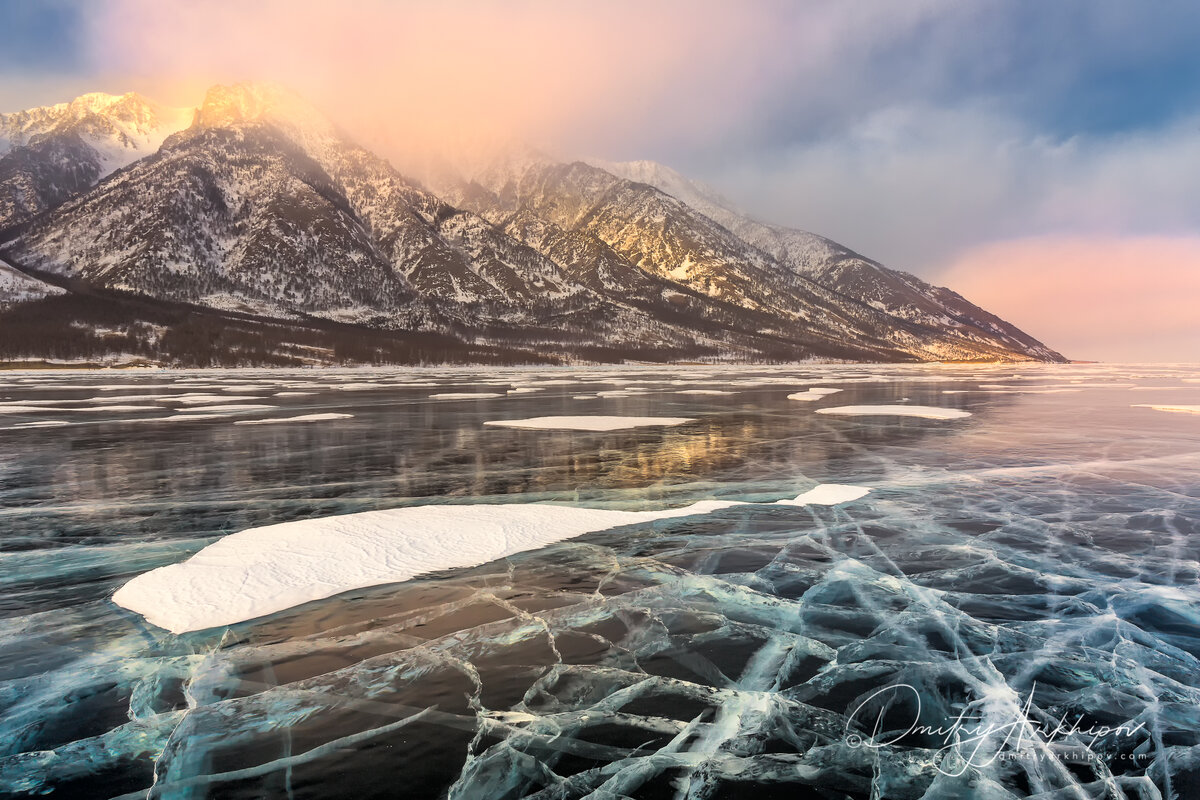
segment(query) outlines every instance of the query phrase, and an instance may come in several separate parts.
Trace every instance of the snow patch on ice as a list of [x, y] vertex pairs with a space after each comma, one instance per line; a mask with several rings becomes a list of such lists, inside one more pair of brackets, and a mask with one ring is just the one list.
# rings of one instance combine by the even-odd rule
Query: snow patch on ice
[[843, 389], [814, 387], [805, 391], [787, 395], [787, 399], [791, 400], [810, 401], [818, 400], [826, 396], [843, 391]]
[[[619, 511], [539, 504], [477, 505], [427, 505], [290, 522], [244, 530], [215, 542], [183, 562], [156, 569], [133, 578], [113, 595], [114, 603], [142, 615], [154, 625], [179, 633], [235, 624], [356, 589], [405, 581], [421, 574], [479, 565], [590, 533], [659, 520], [706, 514], [737, 506], [763, 505], [732, 501], [701, 501], [682, 508], [651, 511]], [[867, 493], [865, 488], [823, 484], [787, 503], [792, 504], [845, 502]]]
[[903, 416], [933, 419], [958, 419], [971, 416], [970, 412], [957, 409], [939, 407], [912, 405], [857, 405], [816, 409], [816, 413], [821, 414], [857, 416]]
[[254, 420], [240, 420], [232, 423], [236, 425], [251, 425], [293, 423], [304, 423], [331, 420], [353, 418], [354, 415], [345, 413], [315, 413], [290, 417], [269, 418]]
[[1155, 410], [1169, 412], [1185, 413], [1200, 414], [1200, 405], [1157, 404], [1133, 404], [1132, 407], [1150, 408]]
[[184, 405], [209, 405], [223, 403], [233, 403], [261, 399], [256, 396], [247, 395], [190, 393], [170, 397], [166, 402], [172, 402]]
[[499, 393], [483, 392], [460, 392], [458, 393], [442, 393], [429, 395], [429, 399], [477, 399], [502, 397], [503, 395]]
[[780, 500], [775, 504], [784, 505], [834, 505], [859, 499], [871, 492], [870, 488], [861, 486], [836, 484], [821, 484], [791, 500]]
[[596, 431], [610, 431], [642, 427], [675, 426], [695, 421], [694, 418], [661, 417], [597, 416], [549, 416], [510, 420], [485, 421], [484, 425], [525, 429]]

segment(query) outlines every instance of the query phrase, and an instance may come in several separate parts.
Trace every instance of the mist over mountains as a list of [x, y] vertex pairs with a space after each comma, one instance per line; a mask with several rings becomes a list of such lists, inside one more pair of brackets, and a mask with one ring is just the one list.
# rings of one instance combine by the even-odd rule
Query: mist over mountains
[[979, 360], [1064, 360], [1060, 354], [951, 291], [888, 268], [818, 235], [756, 222], [706, 188], [657, 163], [563, 162], [524, 148], [467, 168], [443, 168], [412, 178], [355, 142], [299, 96], [274, 85], [213, 86], [196, 109], [165, 108], [137, 95], [86, 95], [71, 102], [0, 116], [0, 359], [142, 362], [180, 365], [671, 360], [776, 361], [831, 359], [882, 361]]

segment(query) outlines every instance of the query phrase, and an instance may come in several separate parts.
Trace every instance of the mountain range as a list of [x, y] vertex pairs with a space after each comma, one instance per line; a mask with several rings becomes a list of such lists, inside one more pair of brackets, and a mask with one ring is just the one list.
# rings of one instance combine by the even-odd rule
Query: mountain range
[[814, 234], [757, 222], [709, 189], [657, 163], [565, 162], [519, 148], [470, 171], [444, 170], [417, 180], [365, 149], [304, 100], [279, 86], [242, 84], [213, 87], [194, 110], [163, 107], [138, 96], [91, 94], [54, 106], [0, 116], [0, 359], [124, 360], [185, 365], [445, 361], [792, 361], [1064, 360], [1060, 354], [948, 289], [935, 287]]

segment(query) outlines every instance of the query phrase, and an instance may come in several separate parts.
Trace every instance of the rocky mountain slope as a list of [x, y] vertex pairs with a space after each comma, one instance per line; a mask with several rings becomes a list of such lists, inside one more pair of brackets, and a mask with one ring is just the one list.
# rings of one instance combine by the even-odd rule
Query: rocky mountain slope
[[500, 161], [470, 178], [445, 178], [431, 191], [352, 141], [299, 97], [277, 87], [244, 84], [211, 89], [183, 127], [180, 118], [139, 98], [88, 95], [69, 104], [0, 117], [0, 188], [9, 200], [0, 223], [0, 253], [32, 280], [42, 278], [74, 292], [118, 292], [263, 320], [324, 320], [368, 330], [434, 334], [477, 345], [600, 360], [647, 358], [925, 360], [938, 359], [1059, 359], [1057, 354], [951, 293], [881, 267], [819, 237], [761, 226], [704, 197], [702, 187], [656, 186], [644, 175], [525, 155]]
[[613, 174], [657, 188], [676, 197], [728, 229], [740, 239], [770, 255], [789, 269], [845, 296], [860, 301], [900, 319], [928, 327], [938, 328], [969, 347], [990, 347], [1026, 353], [1038, 359], [1057, 360], [1062, 357], [1032, 337], [946, 288], [934, 286], [909, 273], [890, 269], [828, 239], [805, 231], [763, 223], [740, 211], [712, 189], [654, 161], [594, 162]]

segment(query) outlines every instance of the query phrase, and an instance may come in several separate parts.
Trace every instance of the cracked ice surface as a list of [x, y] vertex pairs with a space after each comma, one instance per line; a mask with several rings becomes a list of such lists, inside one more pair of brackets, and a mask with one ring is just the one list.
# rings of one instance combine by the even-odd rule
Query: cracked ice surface
[[[310, 389], [314, 395], [281, 399], [285, 413], [353, 413], [320, 425], [234, 427], [229, 418], [160, 425], [150, 449], [139, 412], [57, 428], [4, 431], [0, 453], [0, 710], [0, 792], [83, 797], [822, 798], [1194, 798], [1200, 780], [1200, 432], [1191, 416], [1129, 408], [1129, 388], [1098, 385], [1076, 394], [976, 393], [981, 382], [1138, 384], [1146, 401], [1195, 404], [1200, 397], [1153, 394], [1200, 377], [1197, 366], [796, 367], [750, 370], [610, 370], [484, 373], [489, 381], [575, 380], [540, 393], [455, 405], [427, 401], [409, 373], [203, 373], [206, 382]], [[171, 636], [112, 604], [111, 593], [137, 574], [180, 562], [231, 531], [301, 519], [427, 503], [555, 502], [630, 511], [683, 506], [704, 498], [740, 502], [698, 517], [653, 520], [592, 533], [484, 565], [342, 594], [234, 627]], [[969, 426], [885, 416], [861, 425], [800, 410], [785, 397], [793, 386], [837, 383], [848, 404], [947, 403], [973, 414]], [[528, 416], [584, 411], [697, 418], [692, 425], [584, 436], [484, 428], [517, 405]], [[600, 380], [691, 380], [703, 388], [739, 387], [732, 397], [646, 392], [622, 398], [570, 399]], [[19, 373], [5, 377], [11, 401], [70, 399], [89, 376], [41, 376], [28, 392]], [[849, 505], [785, 505], [770, 501], [833, 481], [873, 488]], [[478, 391], [483, 382], [468, 371], [419, 372], [454, 391]], [[177, 374], [143, 376], [121, 391], [163, 392]], [[956, 749], [932, 730], [964, 717], [984, 735], [960, 728]], [[373, 387], [345, 393], [336, 384], [369, 380]]]

